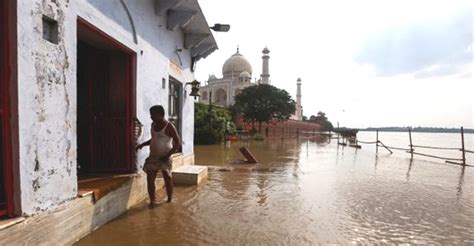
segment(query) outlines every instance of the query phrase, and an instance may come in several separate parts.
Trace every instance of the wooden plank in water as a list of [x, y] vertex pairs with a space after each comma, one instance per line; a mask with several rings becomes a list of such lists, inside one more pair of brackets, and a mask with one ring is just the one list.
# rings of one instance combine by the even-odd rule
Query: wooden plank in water
[[242, 147], [239, 149], [242, 154], [246, 159], [247, 161], [245, 162], [250, 163], [258, 163], [258, 162], [254, 156], [252, 154], [246, 147]]

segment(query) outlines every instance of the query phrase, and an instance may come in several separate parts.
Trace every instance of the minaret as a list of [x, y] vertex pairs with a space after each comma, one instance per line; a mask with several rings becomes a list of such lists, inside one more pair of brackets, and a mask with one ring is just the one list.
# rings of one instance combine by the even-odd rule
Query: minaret
[[302, 113], [301, 96], [301, 80], [299, 77], [297, 80], [297, 86], [296, 103], [296, 116], [297, 120], [302, 120]]
[[270, 77], [269, 70], [269, 55], [268, 55], [270, 52], [267, 47], [265, 47], [262, 52], [263, 53], [262, 58], [262, 66], [261, 83], [266, 84], [270, 84], [269, 77]]

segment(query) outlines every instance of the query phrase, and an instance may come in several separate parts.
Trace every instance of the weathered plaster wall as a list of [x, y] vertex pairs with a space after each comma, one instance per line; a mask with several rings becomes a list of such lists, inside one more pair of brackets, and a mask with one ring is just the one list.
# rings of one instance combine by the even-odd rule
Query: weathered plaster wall
[[[125, 10], [119, 0], [95, 0], [79, 1], [57, 0], [28, 0], [18, 2], [18, 66], [20, 166], [21, 202], [22, 212], [27, 215], [54, 208], [66, 201], [75, 197], [77, 192], [76, 153], [76, 49], [77, 42], [76, 27], [77, 16], [81, 17], [136, 52], [137, 63], [136, 86], [137, 90], [136, 111], [137, 117], [146, 126], [139, 142], [149, 139], [149, 127], [151, 123], [148, 111], [149, 107], [156, 104], [161, 104], [168, 110], [168, 76], [172, 76], [184, 84], [194, 79], [190, 69], [190, 56], [188, 50], [184, 50], [178, 54], [174, 51], [178, 48], [182, 48], [182, 33], [178, 31], [170, 31], [166, 29], [165, 16], [154, 16], [152, 0], [136, 1], [128, 0], [124, 1], [127, 5], [133, 18], [138, 36], [138, 43], [134, 42], [131, 26]], [[194, 101], [193, 97], [185, 96], [182, 112], [183, 118], [183, 151], [185, 156], [192, 155], [193, 151]], [[42, 15], [58, 21], [59, 29], [59, 44], [52, 44], [42, 38]], [[182, 72], [171, 72], [169, 58], [179, 64], [180, 57]], [[138, 152], [138, 165], [139, 171], [148, 152], [148, 148]], [[166, 88], [162, 88], [162, 78], [166, 78]]]
[[[19, 151], [21, 195], [21, 205], [23, 214], [31, 214], [57, 205], [75, 196], [77, 188], [76, 176], [75, 125], [75, 76], [73, 48], [72, 43], [71, 26], [67, 19], [70, 12], [67, 1], [37, 1], [18, 1], [18, 76], [19, 140], [20, 146]], [[42, 39], [42, 21], [43, 15], [53, 19], [58, 20], [60, 37], [58, 44], [53, 44]]]

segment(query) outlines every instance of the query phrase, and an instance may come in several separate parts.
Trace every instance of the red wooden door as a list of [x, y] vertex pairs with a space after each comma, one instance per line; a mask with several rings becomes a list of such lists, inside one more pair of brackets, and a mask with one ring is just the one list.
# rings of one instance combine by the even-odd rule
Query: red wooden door
[[87, 137], [81, 137], [86, 144], [81, 143], [79, 148], [87, 146], [88, 150], [86, 157], [81, 153], [81, 162], [86, 164], [87, 172], [104, 172], [111, 173], [132, 171], [133, 132], [132, 127], [131, 104], [131, 56], [118, 50], [106, 50], [93, 47], [89, 45], [80, 44], [79, 55], [80, 59], [78, 67], [78, 83], [85, 83], [86, 91], [77, 97], [83, 97], [78, 102], [79, 106], [87, 109], [80, 109], [85, 120], [78, 122], [79, 132], [87, 134]]
[[89, 93], [90, 102], [89, 107], [91, 127], [89, 128], [91, 152], [91, 160], [90, 171], [101, 172], [125, 172], [130, 171], [132, 160], [131, 156], [132, 142], [131, 135], [130, 98], [130, 60], [129, 56], [118, 51], [106, 51], [108, 52], [98, 53], [95, 68], [98, 71], [92, 75], [89, 81]]
[[13, 200], [12, 164], [11, 155], [11, 130], [9, 122], [10, 113], [9, 96], [9, 90], [8, 88], [10, 75], [9, 72], [9, 58], [8, 29], [9, 25], [8, 18], [8, 5], [9, 1], [4, 0], [0, 4], [1, 21], [0, 26], [0, 57], [1, 61], [0, 66], [0, 141], [0, 216], [7, 215], [14, 215]]

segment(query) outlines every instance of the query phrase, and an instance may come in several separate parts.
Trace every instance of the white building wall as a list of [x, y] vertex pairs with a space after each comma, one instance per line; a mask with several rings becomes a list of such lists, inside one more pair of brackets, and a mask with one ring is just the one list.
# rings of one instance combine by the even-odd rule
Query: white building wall
[[[18, 0], [18, 63], [19, 157], [21, 210], [25, 216], [56, 207], [60, 204], [75, 197], [77, 193], [76, 110], [76, 47], [77, 43], [76, 26], [77, 16], [83, 18], [123, 44], [136, 52], [137, 63], [136, 86], [136, 112], [138, 119], [146, 126], [139, 142], [149, 139], [149, 128], [151, 121], [148, 110], [151, 105], [160, 104], [168, 109], [168, 77], [171, 73], [169, 58], [179, 62], [175, 50], [182, 47], [182, 32], [167, 30], [165, 17], [154, 15], [152, 0], [142, 1], [124, 0], [130, 11], [137, 31], [138, 43], [134, 43], [131, 24], [125, 10], [119, 0], [56, 1], [48, 0]], [[193, 97], [185, 96], [183, 105], [182, 116], [183, 153], [187, 155], [193, 154], [194, 101]], [[59, 44], [52, 44], [42, 38], [42, 20], [43, 14], [59, 22]], [[190, 69], [190, 51], [184, 50], [179, 54], [182, 62], [182, 72], [172, 74], [183, 84], [194, 79]], [[145, 149], [138, 153], [138, 165], [139, 171], [149, 150]], [[166, 78], [166, 88], [162, 88], [162, 78]]]
[[[234, 104], [236, 95], [235, 92], [237, 90], [242, 90], [248, 87], [257, 85], [258, 84], [249, 82], [243, 83], [235, 79], [229, 79], [224, 78], [212, 81], [207, 85], [200, 87], [201, 95], [205, 92], [207, 93], [207, 99], [199, 98], [199, 103], [209, 103], [210, 93], [212, 89], [212, 102], [213, 104], [227, 107]], [[223, 106], [221, 103], [218, 104], [215, 99], [217, 95], [216, 92], [220, 89], [225, 91], [227, 96], [227, 100]]]

